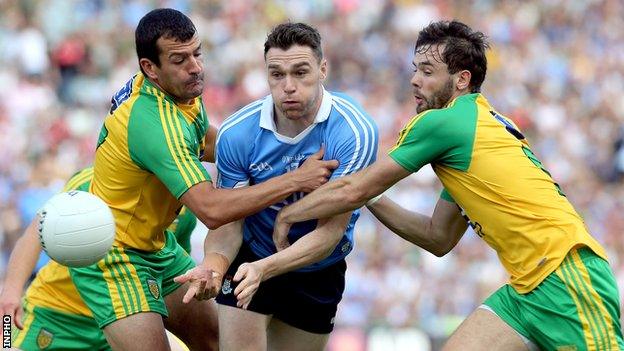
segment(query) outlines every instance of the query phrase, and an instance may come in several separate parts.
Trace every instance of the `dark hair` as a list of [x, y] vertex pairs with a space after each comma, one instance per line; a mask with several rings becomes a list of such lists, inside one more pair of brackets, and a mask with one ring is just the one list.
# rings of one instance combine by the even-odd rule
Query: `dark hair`
[[307, 46], [311, 48], [315, 56], [319, 61], [323, 58], [323, 54], [321, 46], [321, 37], [318, 30], [304, 23], [294, 23], [288, 22], [280, 24], [273, 28], [268, 35], [264, 45], [264, 53], [265, 59], [268, 50], [275, 47], [286, 50], [295, 45]]
[[481, 32], [472, 30], [469, 26], [458, 21], [438, 21], [430, 24], [419, 32], [415, 47], [415, 53], [422, 53], [427, 51], [432, 45], [441, 44], [445, 45], [444, 51], [440, 55], [443, 63], [447, 64], [449, 73], [453, 74], [461, 70], [467, 70], [471, 72], [470, 88], [473, 93], [479, 92], [482, 84], [485, 78], [487, 67], [487, 62], [485, 51], [489, 46], [486, 40], [486, 36]]
[[146, 58], [153, 62], [160, 68], [159, 54], [160, 52], [156, 43], [159, 38], [172, 38], [177, 41], [182, 42], [186, 42], [192, 38], [196, 32], [196, 28], [190, 19], [181, 12], [173, 9], [165, 8], [152, 10], [148, 13], [140, 20], [135, 32], [135, 40], [137, 55], [139, 59]]

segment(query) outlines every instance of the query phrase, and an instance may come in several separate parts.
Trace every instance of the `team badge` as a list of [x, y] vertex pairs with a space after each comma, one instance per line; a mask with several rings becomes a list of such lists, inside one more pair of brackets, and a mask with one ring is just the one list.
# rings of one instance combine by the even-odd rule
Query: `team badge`
[[158, 284], [156, 280], [152, 279], [147, 279], [147, 283], [149, 290], [151, 294], [155, 299], [159, 299], [160, 295], [160, 292]]
[[54, 336], [52, 333], [47, 330], [43, 328], [41, 328], [37, 337], [36, 341], [39, 348], [43, 350], [50, 346], [53, 340]]
[[222, 288], [221, 290], [222, 294], [226, 295], [232, 292], [231, 281], [231, 277], [226, 277], [223, 282]]

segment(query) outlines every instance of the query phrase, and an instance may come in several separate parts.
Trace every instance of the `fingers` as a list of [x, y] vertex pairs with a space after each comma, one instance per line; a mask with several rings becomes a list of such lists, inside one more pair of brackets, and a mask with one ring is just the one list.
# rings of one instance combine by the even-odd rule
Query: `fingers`
[[324, 144], [322, 144], [320, 148], [317, 152], [309, 157], [315, 159], [320, 160], [323, 158], [324, 154]]
[[248, 286], [244, 289], [238, 293], [236, 295], [238, 301], [237, 302], [237, 306], [246, 309], [250, 303], [254, 295], [257, 290], [258, 286], [257, 284], [253, 284], [253, 285]]
[[174, 282], [181, 284], [183, 284], [191, 280], [192, 278], [191, 276], [192, 270], [188, 270], [183, 274], [179, 276], [173, 278]]
[[190, 302], [196, 294], [198, 290], [198, 284], [193, 283], [189, 288], [185, 294], [182, 301], [186, 304]]
[[326, 169], [332, 170], [336, 169], [339, 165], [339, 161], [337, 160], [329, 160], [325, 161], [321, 161], [323, 167], [328, 168]]
[[23, 309], [21, 305], [17, 308], [15, 315], [15, 318], [13, 319], [16, 327], [20, 330], [23, 330], [23, 325], [22, 321], [23, 313]]

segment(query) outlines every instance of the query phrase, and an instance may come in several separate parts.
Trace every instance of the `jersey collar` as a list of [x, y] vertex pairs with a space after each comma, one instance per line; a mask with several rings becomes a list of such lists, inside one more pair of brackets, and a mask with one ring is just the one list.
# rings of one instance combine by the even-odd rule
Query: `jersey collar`
[[[273, 110], [274, 106], [272, 96], [268, 95], [263, 100], [260, 118], [260, 127], [271, 131], [278, 135], [273, 117]], [[322, 86], [322, 91], [323, 93], [321, 105], [312, 125], [305, 130], [313, 129], [311, 127], [328, 119], [331, 111], [333, 98], [331, 93], [327, 91]]]

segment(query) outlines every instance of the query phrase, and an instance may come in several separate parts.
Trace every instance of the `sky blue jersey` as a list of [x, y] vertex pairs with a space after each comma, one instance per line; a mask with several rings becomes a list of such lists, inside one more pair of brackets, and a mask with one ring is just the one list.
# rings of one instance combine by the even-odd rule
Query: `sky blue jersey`
[[[307, 157], [318, 151], [321, 145], [325, 146], [324, 160], [337, 159], [340, 164], [330, 177], [333, 179], [353, 173], [366, 167], [375, 161], [378, 141], [378, 131], [375, 123], [359, 104], [345, 94], [323, 90], [322, 102], [313, 124], [293, 138], [278, 134], [273, 117], [273, 101], [270, 95], [246, 106], [225, 120], [220, 129], [217, 139], [216, 150], [216, 161], [218, 172], [217, 187], [228, 188], [258, 184], [298, 168]], [[303, 197], [304, 193], [294, 193], [285, 200], [275, 204], [245, 219], [243, 228], [244, 240], [258, 257], [266, 257], [276, 252], [272, 237], [275, 219], [279, 210]], [[302, 268], [298, 271], [311, 271], [320, 269], [339, 261], [352, 251], [353, 245], [353, 232], [355, 223], [359, 216], [359, 209], [353, 213], [342, 239], [329, 257], [317, 263]], [[289, 233], [289, 242], [293, 242], [316, 228], [317, 220], [312, 220], [293, 225]]]

